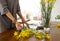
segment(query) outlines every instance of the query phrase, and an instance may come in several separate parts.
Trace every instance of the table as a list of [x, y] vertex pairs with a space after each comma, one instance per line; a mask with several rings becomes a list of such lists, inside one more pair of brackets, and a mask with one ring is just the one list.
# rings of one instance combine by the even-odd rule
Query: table
[[[16, 41], [16, 40], [13, 36], [13, 34], [15, 30], [13, 28], [12, 30], [8, 30], [0, 34], [0, 41]], [[42, 41], [37, 39], [33, 36], [28, 39], [30, 41]], [[26, 39], [22, 40], [25, 41], [25, 40]], [[47, 41], [49, 41], [48, 39]]]

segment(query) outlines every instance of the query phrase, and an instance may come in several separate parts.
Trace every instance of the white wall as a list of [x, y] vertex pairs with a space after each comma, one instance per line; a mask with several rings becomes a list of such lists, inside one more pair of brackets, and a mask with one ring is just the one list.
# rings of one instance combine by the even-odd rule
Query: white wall
[[41, 19], [41, 11], [40, 4], [40, 0], [21, 0], [19, 1], [20, 5], [20, 8], [23, 15], [24, 16], [26, 16], [27, 13], [31, 14], [30, 15], [30, 17], [37, 16], [39, 16]]
[[[40, 2], [39, 4], [40, 0], [20, 0], [19, 3], [20, 1], [20, 5], [21, 11], [24, 17], [26, 14], [27, 13], [28, 13], [32, 15], [39, 15], [41, 19], [41, 11]], [[56, 20], [55, 18], [59, 13], [60, 15], [60, 0], [56, 0], [56, 2], [53, 8], [51, 15], [51, 21], [60, 21], [60, 20]]]
[[60, 0], [56, 0], [56, 2], [53, 8], [51, 15], [51, 21], [57, 21], [55, 22], [59, 21], [60, 21], [60, 20], [56, 20], [55, 17], [59, 14], [60, 16]]

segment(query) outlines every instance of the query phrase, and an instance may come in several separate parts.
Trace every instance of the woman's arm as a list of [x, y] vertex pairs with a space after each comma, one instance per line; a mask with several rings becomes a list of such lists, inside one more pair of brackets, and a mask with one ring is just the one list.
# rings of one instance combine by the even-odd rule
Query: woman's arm
[[10, 17], [10, 20], [13, 20], [11, 21], [15, 23], [16, 21], [16, 20], [12, 15], [9, 10], [8, 7], [6, 0], [0, 0], [0, 3], [2, 7], [3, 11], [4, 12], [0, 14], [3, 15], [5, 14], [9, 19]]
[[20, 23], [18, 23], [14, 17], [12, 15], [8, 8], [8, 6], [6, 0], [0, 0], [0, 2], [3, 8], [4, 13], [0, 14], [3, 15], [5, 14], [11, 21], [12, 19], [12, 21], [15, 25], [18, 31], [19, 30], [21, 29]]
[[7, 17], [11, 19], [9, 20], [12, 20], [13, 23], [16, 23], [17, 21], [12, 15], [9, 11], [6, 13], [6, 15]]

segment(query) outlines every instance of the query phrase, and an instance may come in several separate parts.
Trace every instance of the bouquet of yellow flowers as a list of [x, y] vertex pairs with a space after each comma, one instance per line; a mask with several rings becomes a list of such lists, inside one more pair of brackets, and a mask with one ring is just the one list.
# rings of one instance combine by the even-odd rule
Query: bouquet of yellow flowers
[[15, 31], [14, 33], [14, 37], [17, 38], [15, 39], [19, 41], [19, 40], [23, 39], [27, 39], [34, 35], [36, 38], [36, 39], [40, 39], [41, 40], [45, 38], [50, 39], [50, 38], [49, 34], [47, 34], [44, 32], [40, 32], [36, 30], [31, 29], [26, 27], [22, 27], [24, 28], [20, 31], [22, 32], [19, 32]]
[[21, 38], [28, 38], [33, 34], [30, 29], [24, 26], [21, 31], [21, 32], [16, 31], [14, 32], [14, 36], [17, 40]]

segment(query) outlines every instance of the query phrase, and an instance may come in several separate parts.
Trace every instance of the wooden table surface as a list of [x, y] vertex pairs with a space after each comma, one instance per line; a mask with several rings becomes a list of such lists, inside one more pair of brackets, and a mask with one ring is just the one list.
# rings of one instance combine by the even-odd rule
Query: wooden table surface
[[[13, 34], [15, 30], [11, 29], [12, 30], [8, 30], [0, 34], [0, 41], [17, 41], [13, 36]], [[36, 39], [33, 35], [32, 37], [27, 40], [30, 41], [42, 41], [37, 39]], [[25, 40], [26, 39], [22, 40], [25, 41]]]

